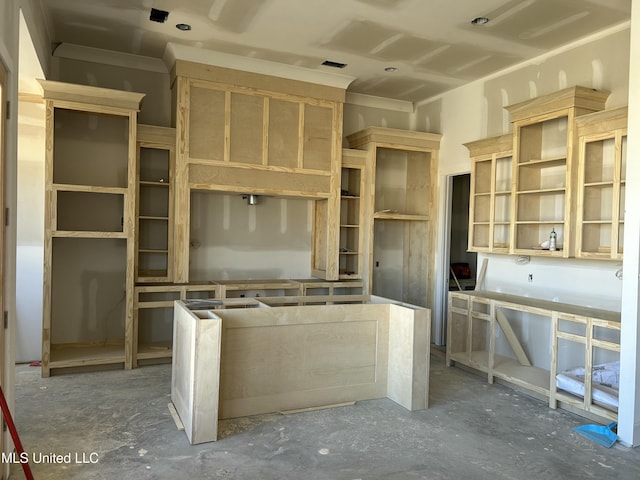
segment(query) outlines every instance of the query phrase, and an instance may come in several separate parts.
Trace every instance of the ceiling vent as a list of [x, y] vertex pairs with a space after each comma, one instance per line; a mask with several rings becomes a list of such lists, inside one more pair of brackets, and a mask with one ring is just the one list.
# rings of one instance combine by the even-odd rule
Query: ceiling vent
[[324, 60], [326, 61], [322, 62], [322, 65], [331, 67], [335, 68], [339, 68], [341, 69], [346, 67], [347, 65], [348, 64], [333, 61], [329, 60]]
[[152, 8], [150, 14], [150, 20], [156, 22], [160, 23], [164, 23], [167, 19], [170, 12], [153, 8]]

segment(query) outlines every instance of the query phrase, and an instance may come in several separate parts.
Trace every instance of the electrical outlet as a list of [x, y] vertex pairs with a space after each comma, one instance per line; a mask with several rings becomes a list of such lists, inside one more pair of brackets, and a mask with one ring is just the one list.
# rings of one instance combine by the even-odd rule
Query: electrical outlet
[[530, 273], [528, 276], [528, 282], [531, 283], [533, 282], [533, 274]]

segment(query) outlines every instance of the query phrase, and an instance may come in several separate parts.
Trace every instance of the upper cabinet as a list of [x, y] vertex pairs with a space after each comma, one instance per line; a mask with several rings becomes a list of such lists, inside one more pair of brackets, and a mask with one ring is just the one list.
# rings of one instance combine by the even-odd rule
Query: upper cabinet
[[586, 115], [576, 120], [579, 140], [579, 161], [578, 182], [576, 257], [620, 260], [623, 256], [625, 181], [627, 142], [627, 106]]
[[[539, 97], [507, 107], [513, 123], [514, 139], [513, 164], [513, 194], [512, 203], [513, 221], [511, 225], [512, 253], [523, 254], [537, 254], [568, 257], [573, 255], [574, 249], [575, 208], [577, 195], [574, 191], [577, 172], [577, 136], [575, 124], [576, 117], [603, 109], [609, 92], [581, 87], [573, 87], [548, 95]], [[548, 243], [552, 229], [556, 234], [556, 250], [549, 250]]]
[[513, 138], [511, 134], [507, 134], [464, 144], [469, 150], [472, 162], [471, 167], [471, 176], [472, 180], [470, 198], [469, 250], [479, 252], [509, 253], [509, 247], [511, 209], [512, 171], [512, 160]]
[[332, 175], [338, 171], [342, 134], [342, 109], [345, 92], [341, 89], [178, 60], [175, 66], [174, 92], [177, 96], [178, 169], [189, 164], [188, 181], [193, 187], [243, 193], [329, 197], [332, 193]]

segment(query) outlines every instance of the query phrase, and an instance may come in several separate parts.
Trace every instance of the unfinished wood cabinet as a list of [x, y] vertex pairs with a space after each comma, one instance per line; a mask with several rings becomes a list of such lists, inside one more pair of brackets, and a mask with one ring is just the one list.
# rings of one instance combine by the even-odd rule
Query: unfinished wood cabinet
[[621, 260], [623, 256], [623, 250], [626, 172], [627, 132], [627, 107], [623, 107], [582, 116], [576, 120], [578, 130], [579, 148], [578, 197], [577, 221], [576, 257], [600, 259]]
[[133, 368], [137, 367], [146, 362], [157, 362], [172, 358], [173, 315], [173, 308], [175, 300], [208, 300], [220, 298], [220, 285], [212, 283], [192, 284], [146, 284], [136, 285], [134, 293], [134, 302], [133, 321], [134, 325], [132, 346], [133, 352]]
[[341, 171], [341, 193], [339, 225], [339, 279], [346, 279], [362, 278], [363, 264], [364, 230], [365, 226], [364, 211], [366, 196], [366, 163], [367, 155], [365, 151], [348, 149], [343, 149]]
[[189, 273], [189, 232], [190, 190], [199, 190], [307, 198], [316, 200], [316, 206], [312, 268], [315, 274], [331, 280], [338, 280], [338, 259], [335, 253], [338, 249], [339, 233], [335, 220], [339, 214], [340, 157], [342, 138], [342, 117], [345, 89], [178, 60], [173, 70], [173, 91], [177, 104], [176, 118], [177, 146], [175, 190], [175, 282], [187, 282]]
[[118, 364], [131, 368], [131, 353], [135, 246], [133, 241], [135, 226], [136, 120], [143, 94], [40, 80], [46, 102], [45, 229], [43, 328], [42, 375], [49, 376], [53, 371], [78, 367]]
[[513, 138], [512, 134], [508, 134], [467, 143], [465, 145], [469, 150], [471, 158], [471, 179], [468, 250], [478, 252], [509, 253], [510, 239], [512, 180], [512, 160]]
[[264, 279], [260, 280], [222, 280], [199, 283], [179, 284], [137, 284], [134, 291], [132, 348], [133, 368], [149, 363], [165, 362], [172, 357], [173, 350], [172, 341], [173, 331], [174, 305], [177, 300], [185, 302], [199, 300], [203, 301], [222, 300], [235, 303], [227, 303], [224, 308], [246, 308], [252, 304], [241, 303], [245, 300], [259, 300], [262, 304], [270, 306], [292, 306], [365, 303], [369, 298], [364, 291], [364, 283], [356, 280], [344, 281], [323, 281], [315, 279]]
[[434, 230], [433, 223], [436, 213], [436, 177], [440, 136], [436, 134], [377, 127], [370, 127], [347, 137], [351, 148], [362, 149], [368, 151], [370, 168], [368, 196], [369, 252], [367, 276], [370, 283], [370, 292], [376, 295], [420, 306], [429, 306], [431, 296], [431, 281], [434, 262]]
[[135, 278], [137, 282], [168, 282], [172, 280], [173, 255], [173, 181], [175, 166], [175, 129], [148, 125], [138, 125], [137, 140], [137, 178], [136, 213], [137, 221]]
[[[551, 408], [559, 406], [572, 409], [584, 415], [592, 414], [602, 418], [615, 420], [617, 416], [617, 392], [610, 391], [613, 400], [606, 405], [599, 400], [602, 386], [590, 381], [602, 364], [619, 359], [620, 330], [620, 313], [612, 311], [487, 291], [449, 292], [446, 365], [458, 363], [485, 373], [490, 384], [497, 378], [548, 401]], [[582, 390], [565, 390], [567, 384], [560, 382], [557, 375], [582, 369]]]
[[[575, 243], [575, 218], [576, 200], [575, 183], [577, 175], [577, 138], [575, 119], [582, 115], [603, 109], [609, 92], [582, 87], [572, 87], [549, 95], [539, 97], [506, 107], [512, 118], [514, 134], [513, 167], [514, 189], [512, 203], [513, 218], [511, 237], [513, 242], [512, 253], [532, 255], [532, 254], [565, 257], [573, 256]], [[557, 234], [557, 250], [544, 249], [543, 243], [549, 239], [552, 228]]]

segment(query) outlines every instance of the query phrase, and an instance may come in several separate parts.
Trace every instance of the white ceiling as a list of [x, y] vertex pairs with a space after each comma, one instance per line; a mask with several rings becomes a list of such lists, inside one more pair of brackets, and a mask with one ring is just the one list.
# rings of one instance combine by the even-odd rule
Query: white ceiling
[[[55, 44], [67, 43], [161, 58], [167, 42], [314, 69], [335, 72], [356, 78], [347, 90], [358, 93], [416, 102], [531, 58], [563, 45], [629, 20], [632, 0], [277, 0], [40, 0], [51, 29], [51, 37]], [[150, 22], [149, 17], [152, 7], [170, 12], [166, 23]], [[347, 63], [346, 69], [338, 70], [319, 65], [325, 60]], [[472, 25], [470, 20], [480, 16], [488, 17], [491, 21], [485, 25]], [[193, 30], [184, 32], [175, 28], [178, 23], [189, 23]], [[396, 73], [384, 72], [387, 66], [397, 67]]]

